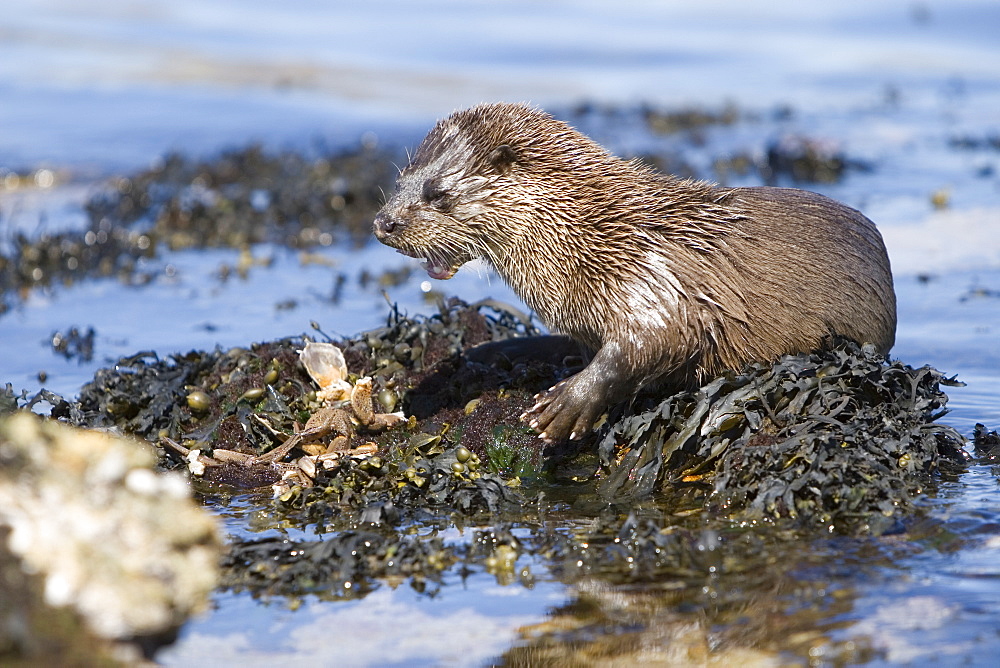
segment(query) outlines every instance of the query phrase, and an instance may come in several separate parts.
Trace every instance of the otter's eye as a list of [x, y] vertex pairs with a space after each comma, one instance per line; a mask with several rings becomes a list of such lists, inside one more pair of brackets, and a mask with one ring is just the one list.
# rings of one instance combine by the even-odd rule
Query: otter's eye
[[441, 211], [446, 211], [451, 208], [452, 204], [451, 198], [448, 192], [443, 189], [436, 181], [429, 179], [424, 182], [422, 189], [422, 197], [426, 203]]

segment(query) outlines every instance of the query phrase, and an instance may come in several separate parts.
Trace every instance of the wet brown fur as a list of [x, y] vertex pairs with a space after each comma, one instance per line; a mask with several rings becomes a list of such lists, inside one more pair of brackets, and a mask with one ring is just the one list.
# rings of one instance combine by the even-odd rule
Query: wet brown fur
[[625, 399], [642, 386], [657, 380], [690, 387], [753, 360], [770, 361], [783, 354], [817, 349], [833, 333], [889, 350], [894, 343], [896, 316], [892, 278], [883, 242], [873, 223], [856, 210], [812, 192], [778, 188], [730, 188], [658, 174], [637, 163], [621, 160], [561, 121], [524, 105], [488, 104], [456, 113], [436, 124], [399, 177], [399, 189], [376, 218], [375, 231], [380, 240], [410, 255], [427, 258], [450, 273], [477, 256], [492, 265], [549, 328], [569, 335], [597, 353], [589, 368], [543, 395], [527, 417], [550, 439], [581, 435], [609, 402]]

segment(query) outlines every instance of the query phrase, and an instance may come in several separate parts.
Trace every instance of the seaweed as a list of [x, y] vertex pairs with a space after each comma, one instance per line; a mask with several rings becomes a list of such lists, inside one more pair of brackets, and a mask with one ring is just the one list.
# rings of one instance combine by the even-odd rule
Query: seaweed
[[1000, 461], [1000, 435], [996, 430], [988, 431], [984, 424], [978, 423], [974, 425], [973, 441], [974, 451], [976, 456], [981, 463], [987, 463], [994, 464]]
[[164, 270], [155, 260], [163, 249], [226, 247], [243, 249], [263, 241], [304, 249], [345, 241], [357, 246], [370, 238], [370, 222], [382, 202], [382, 189], [392, 183], [394, 153], [363, 144], [356, 148], [310, 157], [292, 152], [266, 153], [258, 145], [230, 151], [206, 162], [171, 154], [150, 169], [131, 176], [112, 179], [84, 205], [89, 220], [85, 229], [39, 234], [35, 239], [19, 232], [11, 240], [11, 249], [0, 256], [0, 316], [10, 309], [15, 299], [34, 289], [52, 287], [94, 277], [116, 277], [125, 284], [142, 286]]
[[390, 449], [382, 456], [363, 458], [341, 458], [335, 467], [319, 471], [312, 485], [293, 487], [272, 501], [272, 511], [284, 521], [300, 526], [315, 524], [318, 531], [326, 530], [330, 525], [343, 526], [356, 522], [391, 526], [404, 524], [429, 511], [445, 515], [486, 516], [523, 507], [526, 499], [499, 475], [479, 471], [479, 466], [461, 462], [461, 446], [439, 447], [440, 439], [419, 435], [404, 446]]
[[284, 596], [299, 597], [312, 594], [324, 599], [355, 598], [364, 596], [374, 588], [374, 579], [407, 578], [418, 591], [425, 592], [428, 582], [440, 584], [441, 572], [456, 561], [453, 550], [446, 548], [441, 537], [391, 536], [369, 531], [346, 531], [319, 541], [289, 541], [283, 538], [268, 538], [250, 541], [235, 539], [222, 563], [223, 575], [222, 587], [237, 591], [249, 591], [255, 596]]
[[672, 395], [652, 408], [616, 423], [598, 447], [609, 472], [600, 485], [602, 497], [618, 503], [660, 491], [702, 487], [709, 508], [745, 522], [770, 521], [785, 518], [843, 530], [868, 523], [871, 530], [889, 526], [877, 518], [894, 518], [911, 505], [933, 474], [955, 475], [965, 470], [968, 460], [963, 437], [951, 427], [935, 422], [946, 413], [947, 397], [940, 386], [962, 384], [928, 366], [915, 369], [898, 361], [887, 362], [871, 347], [840, 339], [833, 347], [815, 353], [784, 356], [773, 365], [751, 364], [740, 373], [728, 373], [695, 392]]
[[76, 359], [81, 362], [89, 361], [93, 358], [94, 344], [96, 332], [92, 326], [83, 331], [76, 327], [71, 327], [65, 333], [54, 332], [50, 338], [51, 347], [54, 352], [68, 359]]

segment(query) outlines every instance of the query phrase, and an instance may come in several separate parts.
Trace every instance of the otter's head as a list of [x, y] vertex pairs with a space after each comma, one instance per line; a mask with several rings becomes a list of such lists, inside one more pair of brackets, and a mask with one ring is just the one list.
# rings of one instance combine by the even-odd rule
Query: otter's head
[[503, 252], [504, 233], [496, 229], [498, 211], [509, 210], [510, 206], [522, 206], [514, 172], [523, 159], [523, 137], [532, 119], [552, 120], [545, 114], [523, 105], [489, 104], [458, 112], [439, 122], [422, 142], [398, 178], [396, 191], [374, 219], [374, 233], [379, 240], [406, 255], [424, 260], [424, 267], [432, 278], [447, 279], [454, 275], [463, 264], [475, 258], [493, 259]]

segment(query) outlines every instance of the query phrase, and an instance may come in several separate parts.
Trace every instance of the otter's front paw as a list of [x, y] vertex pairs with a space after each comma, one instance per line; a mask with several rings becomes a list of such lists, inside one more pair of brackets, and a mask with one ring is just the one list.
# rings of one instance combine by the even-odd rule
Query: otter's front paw
[[535, 396], [535, 404], [520, 417], [539, 433], [540, 438], [548, 442], [554, 442], [580, 438], [589, 432], [596, 417], [596, 407], [585, 397], [578, 396], [581, 389], [574, 381], [578, 377], [574, 376]]

